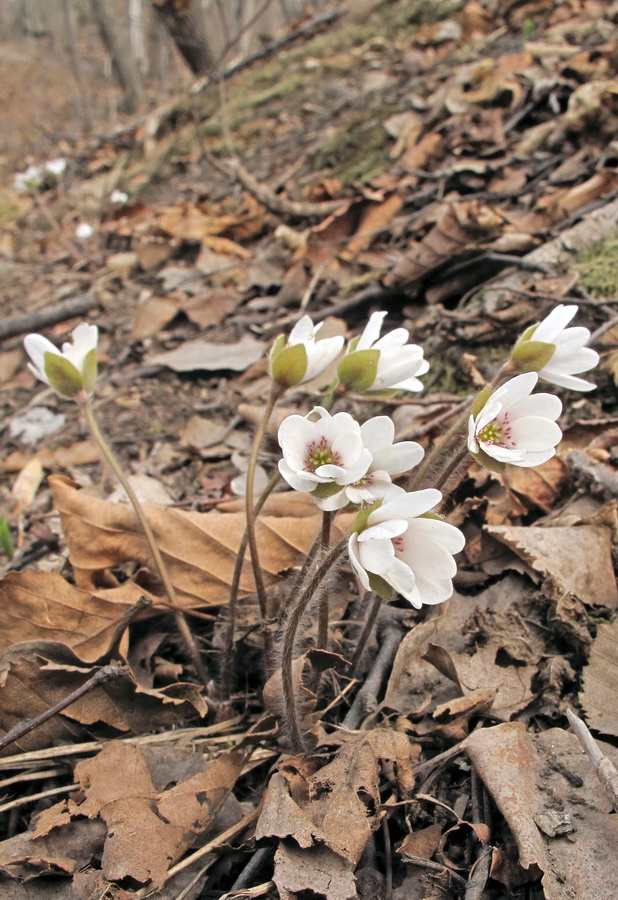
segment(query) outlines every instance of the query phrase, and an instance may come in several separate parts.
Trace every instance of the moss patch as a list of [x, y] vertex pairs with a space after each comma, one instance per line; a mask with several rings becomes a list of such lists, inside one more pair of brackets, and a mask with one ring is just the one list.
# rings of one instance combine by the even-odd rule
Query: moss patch
[[618, 295], [618, 238], [606, 242], [581, 255], [572, 265], [579, 273], [582, 285], [593, 294], [603, 297], [614, 297]]

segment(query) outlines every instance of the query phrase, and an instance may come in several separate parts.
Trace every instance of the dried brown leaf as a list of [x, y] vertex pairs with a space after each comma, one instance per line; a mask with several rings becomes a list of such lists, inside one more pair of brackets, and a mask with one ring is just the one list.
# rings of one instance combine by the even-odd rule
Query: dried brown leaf
[[584, 689], [580, 699], [586, 714], [588, 725], [604, 734], [618, 736], [618, 618], [612, 623], [599, 626], [596, 638], [592, 645], [588, 664], [584, 669]]

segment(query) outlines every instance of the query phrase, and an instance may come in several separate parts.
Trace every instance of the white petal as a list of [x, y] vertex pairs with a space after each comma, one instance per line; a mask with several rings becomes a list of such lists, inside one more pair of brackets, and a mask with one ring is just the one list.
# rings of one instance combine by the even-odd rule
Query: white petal
[[562, 437], [561, 429], [557, 424], [549, 419], [533, 416], [529, 416], [519, 419], [513, 423], [511, 430], [511, 437], [517, 451], [543, 451], [558, 444]]
[[[392, 563], [391, 567], [384, 577], [387, 582], [399, 593], [408, 599], [407, 595], [413, 593], [415, 589], [415, 576], [412, 570], [402, 560], [395, 558]], [[420, 609], [420, 602], [418, 607]]]
[[314, 480], [308, 478], [300, 474], [297, 470], [293, 469], [286, 463], [285, 459], [281, 459], [278, 463], [280, 473], [287, 483], [295, 490], [305, 493], [314, 490], [316, 485]]
[[555, 307], [550, 313], [535, 329], [532, 336], [532, 340], [550, 343], [555, 343], [558, 336], [566, 327], [578, 311], [578, 306], [565, 306], [561, 304]]
[[314, 326], [312, 320], [308, 315], [304, 315], [294, 326], [289, 336], [287, 343], [289, 345], [294, 345], [314, 339]]
[[567, 389], [586, 392], [596, 388], [596, 384], [570, 375], [556, 374], [552, 374], [551, 377], [545, 376], [546, 380], [557, 386]]
[[389, 332], [382, 337], [374, 344], [374, 348], [383, 351], [399, 351], [403, 349], [409, 339], [409, 332], [404, 328], [398, 328]]
[[355, 350], [363, 350], [370, 349], [374, 343], [379, 337], [383, 321], [387, 314], [386, 311], [379, 311], [372, 314], [355, 347]]
[[49, 384], [45, 371], [44, 359], [45, 353], [49, 352], [59, 356], [63, 354], [46, 338], [38, 334], [29, 334], [24, 339], [24, 347], [30, 358], [32, 363], [29, 367], [35, 376], [44, 382]]
[[428, 511], [438, 504], [442, 498], [440, 491], [433, 489], [426, 489], [422, 491], [406, 492], [394, 499], [388, 501], [369, 515], [368, 524], [373, 525], [394, 518], [414, 518]]
[[409, 524], [406, 519], [388, 519], [390, 520], [372, 525], [364, 530], [359, 535], [359, 542], [366, 543], [376, 540], [391, 539], [399, 536], [404, 533], [408, 528]]
[[355, 533], [350, 536], [348, 543], [348, 552], [350, 561], [353, 569], [361, 584], [365, 590], [369, 590], [370, 588], [369, 580], [366, 572], [362, 566], [358, 554], [358, 537]]
[[538, 380], [538, 376], [536, 372], [530, 372], [516, 376], [508, 381], [494, 392], [491, 396], [490, 401], [499, 402], [504, 410], [512, 405], [530, 394]]
[[377, 450], [391, 446], [393, 442], [395, 434], [395, 427], [391, 418], [387, 416], [378, 416], [370, 419], [360, 426], [360, 431], [361, 437], [365, 447], [371, 451], [374, 456]]
[[358, 550], [358, 557], [361, 564], [366, 571], [374, 574], [383, 576], [392, 566], [395, 557], [395, 553], [391, 539], [375, 540], [361, 543], [362, 534], [359, 535]]
[[522, 467], [532, 467], [540, 465], [555, 456], [555, 448], [552, 448], [545, 451], [534, 451], [526, 452], [523, 458], [518, 461], [512, 461], [512, 464]]
[[359, 458], [351, 463], [346, 463], [346, 474], [345, 481], [338, 481], [338, 483], [350, 484], [360, 481], [367, 473], [373, 461], [369, 450], [363, 449]]
[[301, 383], [307, 382], [325, 370], [336, 358], [342, 350], [344, 342], [343, 336], [335, 336], [335, 337], [323, 339], [314, 343], [308, 343], [305, 345], [307, 352], [307, 368]]
[[377, 451], [373, 451], [373, 466], [386, 471], [389, 475], [393, 476], [401, 474], [410, 470], [422, 460], [424, 455], [424, 450], [420, 444], [410, 441], [403, 441]]
[[410, 540], [414, 540], [417, 535], [422, 535], [425, 539], [430, 539], [442, 546], [448, 553], [453, 555], [462, 551], [465, 545], [465, 538], [462, 532], [456, 527], [447, 522], [435, 519], [427, 518], [417, 518], [411, 524], [409, 534]]
[[558, 397], [554, 395], [546, 393], [541, 393], [537, 394], [533, 394], [508, 407], [509, 417], [513, 422], [522, 417], [535, 416], [554, 420], [558, 418], [562, 411], [562, 403]]

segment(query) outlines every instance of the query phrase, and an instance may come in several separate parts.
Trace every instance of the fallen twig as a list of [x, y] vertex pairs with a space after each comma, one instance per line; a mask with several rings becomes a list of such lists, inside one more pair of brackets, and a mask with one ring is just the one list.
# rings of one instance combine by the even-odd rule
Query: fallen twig
[[618, 813], [618, 771], [613, 764], [601, 751], [585, 723], [574, 714], [571, 710], [567, 709], [566, 713], [570, 725], [572, 729], [593, 765], [595, 772], [601, 783], [604, 791], [614, 809]]
[[0, 323], [0, 340], [34, 331], [44, 328], [86, 313], [98, 306], [97, 300], [90, 294], [80, 295], [68, 300], [25, 314], [6, 319]]

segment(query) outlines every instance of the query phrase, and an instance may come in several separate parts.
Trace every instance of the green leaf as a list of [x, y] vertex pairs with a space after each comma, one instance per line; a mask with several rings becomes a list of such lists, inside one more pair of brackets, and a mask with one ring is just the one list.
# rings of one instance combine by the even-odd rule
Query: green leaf
[[47, 351], [44, 355], [44, 363], [45, 373], [48, 379], [50, 385], [60, 396], [71, 399], [75, 398], [79, 391], [83, 389], [83, 382], [82, 375], [72, 363], [61, 355]]
[[5, 517], [0, 517], [0, 544], [9, 561], [13, 559], [14, 551], [12, 539], [8, 523]]
[[367, 350], [355, 351], [345, 356], [338, 367], [338, 375], [341, 382], [347, 389], [356, 393], [362, 393], [368, 390], [373, 384], [376, 379], [380, 350]]

